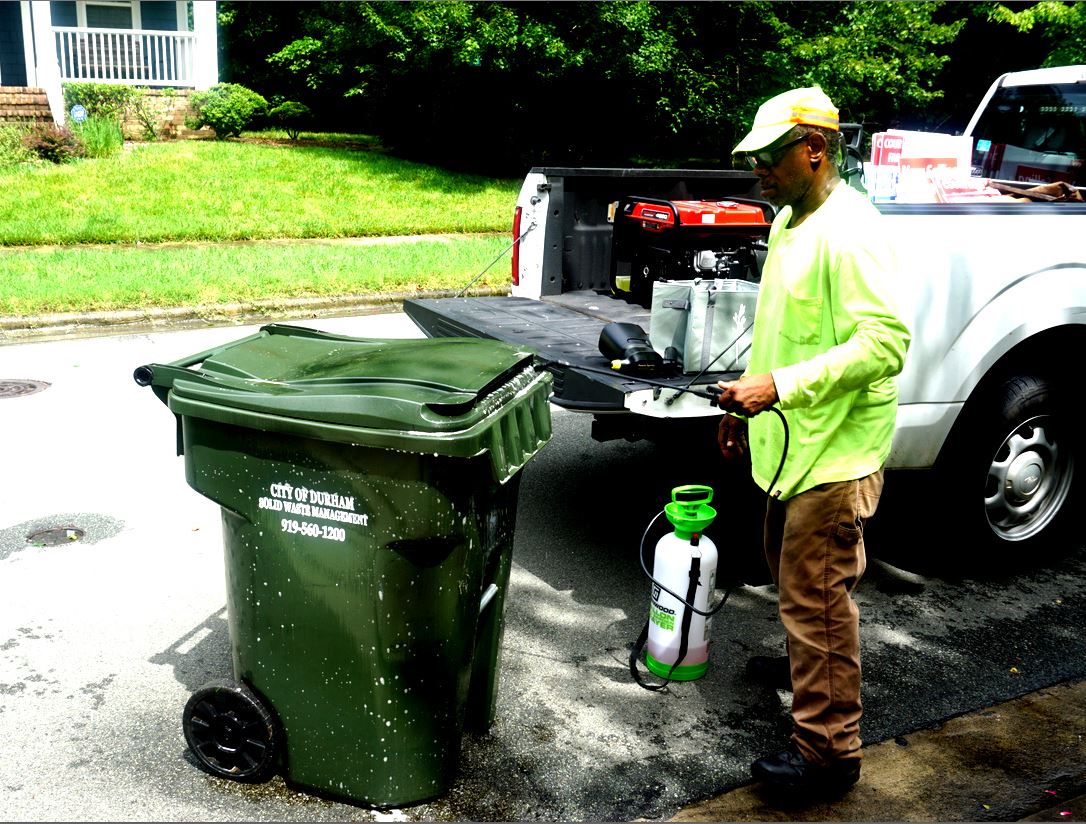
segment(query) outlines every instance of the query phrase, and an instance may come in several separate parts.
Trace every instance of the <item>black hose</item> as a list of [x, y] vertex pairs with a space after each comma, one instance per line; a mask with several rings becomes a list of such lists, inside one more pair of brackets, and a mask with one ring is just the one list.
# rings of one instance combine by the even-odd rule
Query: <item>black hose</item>
[[789, 429], [786, 418], [781, 410], [775, 406], [771, 406], [767, 408], [776, 414], [782, 423], [784, 439], [781, 457], [777, 470], [767, 492], [773, 497], [779, 498], [781, 492], [779, 489], [775, 496], [772, 491], [780, 477], [788, 453], [789, 445]]
[[719, 394], [715, 386], [711, 387], [707, 385], [704, 390], [695, 390], [688, 387], [677, 386], [663, 381], [649, 379], [628, 373], [620, 373], [613, 369], [605, 369], [584, 365], [574, 365], [563, 361], [540, 359], [534, 365], [536, 369], [548, 369], [553, 366], [559, 366], [576, 371], [588, 372], [612, 377], [618, 375], [625, 379], [647, 385], [689, 394], [715, 401]]
[[707, 617], [714, 615], [723, 607], [731, 593], [730, 589], [726, 590], [723, 598], [717, 606], [708, 611], [701, 611], [683, 597], [673, 591], [654, 578], [652, 574], [648, 569], [645, 560], [645, 542], [652, 528], [662, 515], [667, 514], [662, 509], [650, 522], [642, 537], [639, 552], [641, 565], [646, 577], [662, 590], [672, 596], [695, 613]]
[[[646, 576], [656, 585], [699, 615], [709, 617], [715, 614], [726, 602], [731, 590], [726, 590], [723, 600], [714, 608], [707, 612], [700, 610], [680, 596], [655, 579], [647, 567], [645, 559], [645, 543], [652, 528], [662, 515], [666, 514], [665, 510], [661, 510], [650, 522], [642, 536], [639, 554], [641, 566]], [[776, 407], [768, 407], [779, 416], [784, 427], [785, 442], [780, 463], [776, 473], [769, 487], [770, 493], [776, 484], [783, 469], [788, 447], [789, 436], [787, 423], [781, 411]]]
[[[723, 348], [717, 356], [704, 367], [686, 384], [686, 388], [693, 386], [700, 378], [708, 372], [725, 353], [739, 342], [746, 333], [752, 329], [753, 325], [753, 319], [728, 345]], [[748, 344], [741, 352], [740, 351], [728, 366], [729, 371], [743, 354], [750, 350], [751, 346]], [[664, 403], [670, 406], [678, 396], [678, 392]]]
[[[666, 514], [666, 510], [661, 510], [650, 522], [644, 531], [639, 547], [639, 559], [643, 572], [650, 581], [662, 591], [666, 592], [686, 607], [688, 611], [683, 614], [683, 633], [679, 653], [666, 678], [662, 684], [650, 684], [643, 681], [637, 669], [637, 662], [648, 638], [650, 620], [646, 622], [638, 638], [631, 647], [629, 659], [629, 668], [632, 676], [637, 683], [644, 688], [653, 691], [662, 690], [669, 684], [676, 669], [685, 657], [690, 618], [693, 613], [709, 618], [719, 612], [727, 602], [734, 587], [724, 588], [724, 594], [718, 605], [707, 611], [699, 610], [693, 603], [699, 583], [698, 572], [698, 563], [696, 559], [691, 569], [690, 585], [686, 599], [653, 577], [647, 566], [645, 556], [646, 542], [650, 532], [660, 517]], [[772, 405], [771, 410], [779, 416], [784, 429], [784, 443], [780, 462], [773, 480], [769, 486], [770, 493], [780, 477], [786, 459], [789, 442], [789, 429], [782, 410]], [[702, 394], [688, 389], [679, 389], [694, 394]]]

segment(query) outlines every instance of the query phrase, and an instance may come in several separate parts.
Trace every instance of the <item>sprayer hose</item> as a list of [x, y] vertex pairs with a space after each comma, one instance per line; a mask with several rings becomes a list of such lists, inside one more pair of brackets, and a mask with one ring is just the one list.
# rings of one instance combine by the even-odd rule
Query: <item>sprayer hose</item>
[[[675, 598], [695, 613], [707, 617], [712, 616], [724, 606], [730, 594], [730, 590], [725, 590], [725, 594], [719, 605], [708, 611], [703, 611], [698, 608], [654, 578], [652, 574], [647, 567], [645, 560], [645, 549], [646, 541], [651, 530], [660, 517], [666, 513], [662, 509], [650, 522], [642, 536], [639, 554], [640, 562], [645, 575], [657, 586], [663, 591]], [[781, 458], [775, 475], [769, 487], [770, 495], [780, 476], [787, 456], [789, 441], [789, 428], [783, 412], [775, 405], [768, 408], [780, 418], [784, 432], [784, 443]]]

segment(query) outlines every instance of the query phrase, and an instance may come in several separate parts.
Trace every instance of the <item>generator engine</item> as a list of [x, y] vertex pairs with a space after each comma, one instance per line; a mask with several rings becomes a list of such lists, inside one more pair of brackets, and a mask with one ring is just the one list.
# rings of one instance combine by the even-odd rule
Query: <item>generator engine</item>
[[764, 239], [748, 239], [741, 244], [730, 248], [713, 248], [696, 250], [691, 253], [690, 269], [693, 277], [710, 278], [724, 278], [757, 280], [760, 270], [760, 263], [755, 254], [756, 250], [764, 251], [765, 247]]
[[625, 197], [616, 206], [612, 239], [610, 284], [613, 294], [647, 308], [651, 306], [653, 282], [702, 279], [735, 279], [759, 282], [772, 215], [770, 204], [739, 199], [719, 200], [663, 200], [641, 197]]

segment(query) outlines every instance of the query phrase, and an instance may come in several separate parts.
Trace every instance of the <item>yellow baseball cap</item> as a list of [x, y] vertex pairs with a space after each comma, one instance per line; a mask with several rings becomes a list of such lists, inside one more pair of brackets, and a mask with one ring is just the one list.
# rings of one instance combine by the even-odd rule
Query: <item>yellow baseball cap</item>
[[815, 126], [839, 131], [839, 111], [819, 86], [789, 90], [768, 100], [759, 107], [751, 130], [733, 150], [732, 154], [757, 151], [765, 148], [786, 134], [794, 125], [801, 124]]

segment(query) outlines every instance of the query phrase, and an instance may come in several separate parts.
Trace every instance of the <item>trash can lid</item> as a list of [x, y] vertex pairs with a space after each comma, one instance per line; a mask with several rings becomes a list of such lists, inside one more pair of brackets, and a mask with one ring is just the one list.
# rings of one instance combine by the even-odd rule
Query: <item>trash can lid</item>
[[277, 324], [263, 327], [257, 334], [169, 365], [149, 365], [155, 385], [169, 384], [174, 397], [194, 399], [232, 408], [345, 425], [400, 430], [450, 430], [463, 428], [469, 418], [486, 413], [480, 402], [530, 367], [533, 354], [493, 340], [470, 338], [420, 339], [367, 339], [335, 335], [305, 328]]
[[[533, 353], [497, 341], [473, 338], [408, 339], [369, 339], [335, 335], [301, 327], [273, 324], [248, 337], [169, 364], [151, 364], [137, 369], [134, 378], [142, 385], [150, 385], [174, 413], [257, 429], [341, 442], [470, 457], [491, 448], [496, 454], [495, 474], [506, 477], [546, 443], [550, 436], [549, 410], [546, 406], [551, 376], [531, 368]], [[488, 430], [516, 405], [531, 404], [530, 433], [517, 431], [512, 445]]]

